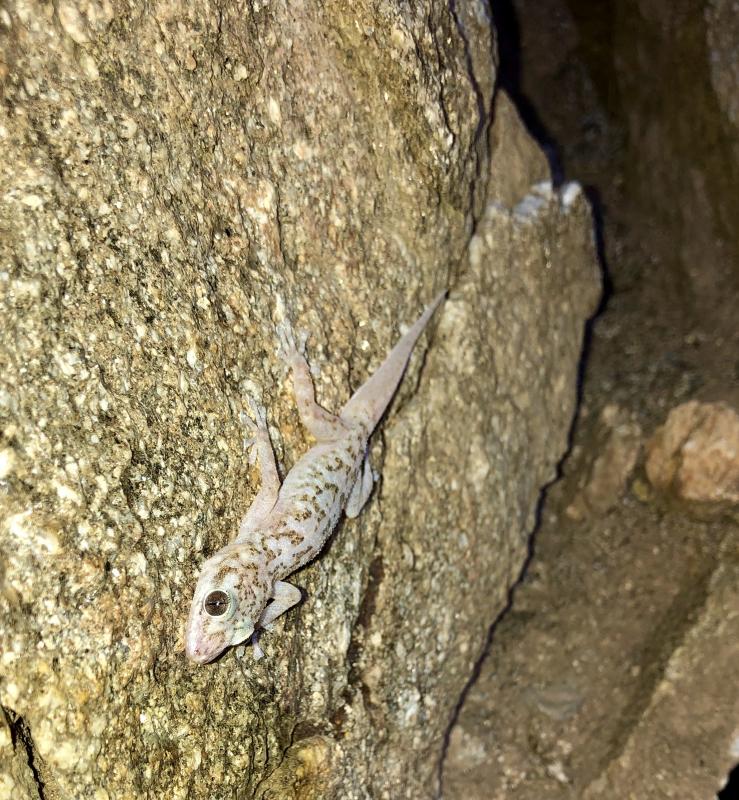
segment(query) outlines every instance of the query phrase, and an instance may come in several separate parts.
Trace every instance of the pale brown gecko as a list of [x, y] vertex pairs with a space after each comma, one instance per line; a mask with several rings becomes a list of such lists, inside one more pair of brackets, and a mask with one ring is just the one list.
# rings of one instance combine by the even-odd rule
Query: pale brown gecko
[[[294, 465], [281, 485], [269, 436], [264, 409], [252, 402], [254, 417], [252, 441], [261, 469], [261, 488], [241, 523], [235, 541], [218, 551], [203, 564], [194, 595], [186, 630], [186, 655], [197, 663], [209, 663], [228, 647], [246, 641], [258, 627], [264, 629], [301, 599], [301, 591], [284, 579], [318, 555], [344, 511], [348, 517], [357, 517], [372, 491], [373, 477], [367, 456], [368, 440], [396, 391], [416, 341], [447, 292], [442, 292], [432, 301], [415, 324], [402, 337], [375, 373], [359, 388], [337, 416], [326, 411], [316, 403], [309, 366], [288, 325], [281, 327], [281, 353], [292, 369], [295, 397], [302, 422], [316, 440], [316, 444]], [[257, 659], [263, 654], [256, 640], [253, 653]]]

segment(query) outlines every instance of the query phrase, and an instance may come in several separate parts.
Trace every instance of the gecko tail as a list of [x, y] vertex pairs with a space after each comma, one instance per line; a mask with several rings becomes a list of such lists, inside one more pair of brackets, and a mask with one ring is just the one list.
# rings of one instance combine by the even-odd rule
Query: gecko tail
[[426, 308], [420, 317], [400, 339], [377, 370], [355, 393], [340, 412], [341, 419], [350, 424], [359, 423], [369, 424], [369, 431], [373, 430], [381, 418], [395, 393], [408, 363], [412, 351], [419, 337], [436, 310], [446, 297], [448, 291], [443, 289]]

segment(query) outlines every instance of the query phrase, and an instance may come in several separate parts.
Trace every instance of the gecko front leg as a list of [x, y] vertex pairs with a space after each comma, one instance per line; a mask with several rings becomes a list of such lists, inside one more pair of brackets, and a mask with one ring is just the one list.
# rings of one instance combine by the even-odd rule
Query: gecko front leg
[[252, 435], [244, 443], [245, 448], [251, 448], [249, 461], [253, 464], [256, 456], [260, 473], [261, 483], [260, 490], [240, 523], [239, 532], [236, 541], [242, 541], [257, 530], [276, 503], [280, 486], [280, 480], [269, 435], [264, 407], [249, 397], [249, 404], [254, 416], [254, 422], [242, 411], [241, 421]]
[[273, 622], [284, 613], [299, 602], [302, 598], [302, 593], [298, 588], [287, 582], [283, 581], [275, 582], [272, 594], [272, 601], [267, 605], [259, 619], [258, 623], [261, 627], [269, 630]]
[[[265, 608], [258, 621], [258, 628], [270, 631], [276, 619], [295, 605], [302, 599], [302, 593], [298, 588], [284, 581], [277, 581], [274, 585], [272, 595], [273, 599]], [[252, 637], [253, 656], [257, 662], [265, 655], [259, 643], [260, 630], [256, 630]]]

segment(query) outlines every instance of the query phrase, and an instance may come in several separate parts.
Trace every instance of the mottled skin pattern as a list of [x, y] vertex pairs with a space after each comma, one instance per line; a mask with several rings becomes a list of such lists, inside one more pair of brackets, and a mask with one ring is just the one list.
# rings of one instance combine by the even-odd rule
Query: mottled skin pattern
[[[336, 416], [316, 405], [308, 364], [303, 354], [304, 340], [297, 343], [288, 324], [280, 328], [281, 354], [292, 370], [295, 395], [301, 420], [318, 442], [293, 466], [281, 486], [263, 409], [252, 401], [255, 422], [245, 418], [253, 433], [251, 441], [261, 470], [262, 485], [258, 494], [241, 523], [236, 541], [217, 552], [203, 565], [195, 591], [186, 630], [186, 655], [197, 663], [209, 663], [228, 647], [247, 640], [259, 628], [268, 630], [275, 619], [301, 600], [301, 591], [283, 579], [313, 559], [320, 552], [343, 512], [351, 518], [358, 515], [372, 491], [373, 477], [366, 455], [368, 439], [397, 389], [416, 340], [443, 299], [444, 292], [438, 296], [392, 350], [384, 362]], [[263, 656], [260, 646], [253, 640], [255, 658]]]

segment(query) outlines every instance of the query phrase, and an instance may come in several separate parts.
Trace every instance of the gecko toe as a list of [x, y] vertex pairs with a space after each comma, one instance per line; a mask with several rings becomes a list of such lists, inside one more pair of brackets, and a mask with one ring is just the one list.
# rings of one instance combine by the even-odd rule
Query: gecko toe
[[257, 661], [261, 660], [265, 656], [264, 652], [259, 644], [257, 640], [253, 640], [252, 645], [252, 649], [254, 660]]
[[250, 396], [246, 398], [250, 409], [254, 417], [253, 421], [243, 410], [240, 416], [243, 424], [252, 431], [256, 430], [263, 431], [267, 429], [266, 410], [264, 406]]
[[243, 409], [239, 414], [239, 420], [242, 425], [248, 429], [252, 431], [255, 427], [255, 422], [248, 416]]
[[291, 324], [287, 320], [283, 320], [277, 327], [276, 332], [278, 340], [278, 355], [282, 360], [289, 361], [297, 350], [296, 346], [295, 337]]
[[299, 330], [297, 333], [297, 344], [296, 349], [299, 354], [305, 356], [306, 350], [306, 345], [309, 338], [309, 332], [305, 330]]
[[252, 437], [243, 439], [243, 448], [244, 452], [248, 452], [248, 463], [252, 466], [256, 463], [257, 453], [257, 449], [253, 446], [257, 443], [256, 437]]

